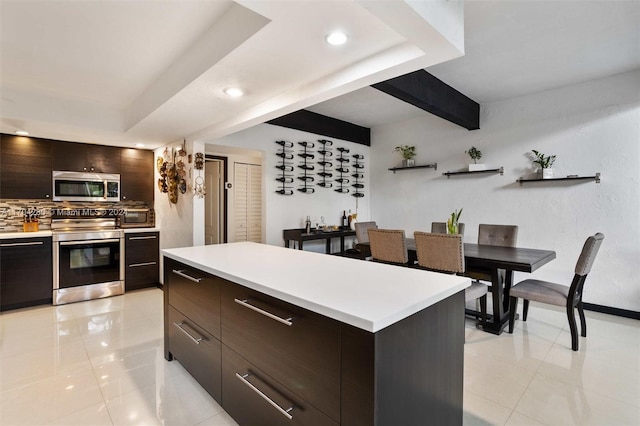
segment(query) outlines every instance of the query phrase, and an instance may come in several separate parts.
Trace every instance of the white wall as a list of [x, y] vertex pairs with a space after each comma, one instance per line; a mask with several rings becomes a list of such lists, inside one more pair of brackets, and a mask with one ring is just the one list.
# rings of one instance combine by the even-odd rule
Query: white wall
[[[465, 208], [460, 220], [466, 224], [465, 241], [476, 242], [478, 223], [519, 224], [518, 246], [556, 250], [557, 258], [530, 276], [569, 284], [573, 276], [574, 267], [585, 239], [596, 232], [605, 233], [605, 240], [585, 287], [584, 302], [637, 311], [640, 307], [640, 70], [608, 78], [481, 106], [481, 130], [469, 131], [432, 116], [379, 127], [372, 130], [371, 167], [371, 211], [380, 226], [405, 229], [409, 234], [416, 230], [429, 230], [431, 221], [443, 221], [454, 209]], [[516, 179], [534, 172], [526, 155], [532, 149], [558, 155], [554, 167], [556, 176], [602, 174], [602, 181], [571, 184], [558, 182], [517, 184]], [[460, 176], [448, 179], [441, 173], [465, 168], [469, 160], [464, 151], [474, 145], [484, 153], [482, 160], [490, 168], [504, 166], [504, 175]], [[438, 162], [438, 170], [424, 169], [392, 173], [386, 170], [400, 162], [399, 154], [392, 154], [393, 147], [400, 144], [417, 145], [416, 164]], [[530, 275], [517, 273], [516, 281]]]
[[[264, 214], [266, 222], [265, 240], [267, 244], [282, 246], [284, 242], [282, 236], [283, 229], [304, 227], [304, 221], [307, 215], [311, 216], [312, 223], [320, 222], [320, 217], [324, 216], [327, 224], [338, 224], [344, 210], [356, 212], [356, 200], [358, 200], [358, 213], [361, 220], [369, 219], [369, 196], [370, 192], [369, 177], [369, 147], [332, 138], [326, 138], [309, 133], [272, 125], [264, 124], [218, 139], [205, 141], [208, 144], [229, 146], [261, 151], [263, 155], [263, 186]], [[294, 152], [300, 152], [297, 142], [306, 141], [317, 143], [317, 139], [328, 139], [334, 142], [334, 157], [336, 145], [351, 149], [349, 155], [358, 154], [364, 155], [365, 197], [357, 199], [349, 194], [339, 194], [330, 189], [315, 186], [316, 192], [312, 194], [305, 194], [297, 191], [291, 196], [283, 196], [275, 193], [281, 184], [274, 180], [279, 170], [275, 168], [279, 159], [275, 154], [279, 146], [275, 144], [275, 140], [285, 140], [295, 143]], [[305, 249], [324, 252], [324, 242], [315, 244], [305, 243]], [[297, 189], [300, 181], [296, 180], [293, 185]], [[207, 152], [213, 152], [216, 148], [207, 148]], [[297, 177], [299, 168], [293, 174]]]

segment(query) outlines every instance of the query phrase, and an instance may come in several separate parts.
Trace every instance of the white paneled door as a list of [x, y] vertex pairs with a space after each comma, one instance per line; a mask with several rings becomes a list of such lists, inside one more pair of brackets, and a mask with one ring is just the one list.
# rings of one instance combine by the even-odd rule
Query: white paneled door
[[224, 234], [225, 220], [224, 209], [226, 208], [224, 200], [224, 161], [220, 159], [207, 159], [205, 170], [205, 188], [207, 189], [205, 205], [205, 244], [217, 244], [224, 243]]
[[240, 163], [235, 163], [234, 168], [234, 211], [235, 225], [233, 231], [235, 237], [234, 241], [243, 241], [262, 242], [262, 167], [259, 165]]

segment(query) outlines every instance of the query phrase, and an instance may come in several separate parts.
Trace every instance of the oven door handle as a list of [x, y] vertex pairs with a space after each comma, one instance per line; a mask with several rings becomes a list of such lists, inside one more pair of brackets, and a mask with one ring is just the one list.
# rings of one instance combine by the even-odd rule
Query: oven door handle
[[120, 242], [120, 239], [101, 239], [97, 240], [87, 240], [69, 241], [65, 241], [59, 242], [60, 246], [81, 245], [89, 244], [106, 243], [116, 242]]

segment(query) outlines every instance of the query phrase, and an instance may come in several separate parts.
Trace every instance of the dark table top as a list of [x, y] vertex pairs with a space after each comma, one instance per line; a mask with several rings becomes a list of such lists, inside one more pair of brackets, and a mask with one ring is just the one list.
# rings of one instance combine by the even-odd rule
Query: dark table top
[[283, 238], [286, 240], [305, 240], [322, 239], [345, 236], [351, 236], [355, 235], [355, 231], [348, 228], [338, 229], [340, 230], [322, 231], [318, 230], [318, 231], [313, 230], [309, 233], [306, 233], [306, 228], [300, 228], [298, 229], [289, 229], [283, 230]]

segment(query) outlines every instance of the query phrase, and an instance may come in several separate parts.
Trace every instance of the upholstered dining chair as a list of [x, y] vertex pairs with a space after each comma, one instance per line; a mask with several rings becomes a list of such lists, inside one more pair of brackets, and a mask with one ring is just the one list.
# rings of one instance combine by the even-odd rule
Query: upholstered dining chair
[[[479, 224], [478, 233], [478, 244], [508, 247], [515, 247], [517, 243], [518, 231], [518, 226], [514, 225]], [[492, 282], [492, 276], [491, 271], [484, 271], [477, 270], [467, 272], [465, 275], [478, 281], [483, 281]], [[505, 270], [499, 270], [498, 273], [500, 281], [500, 285], [503, 285], [505, 278]], [[503, 309], [506, 311], [509, 305], [508, 299], [503, 300]], [[494, 291], [490, 285], [489, 291]]]
[[[418, 262], [418, 266], [425, 269], [439, 272], [452, 273], [462, 275], [465, 270], [464, 245], [462, 239], [462, 235], [458, 234], [429, 233], [417, 231], [414, 234]], [[486, 326], [486, 302], [488, 290], [487, 286], [478, 282], [472, 282], [471, 286], [465, 289], [465, 302], [479, 300], [480, 304], [482, 326]]]
[[577, 352], [579, 345], [575, 312], [576, 307], [580, 316], [581, 328], [581, 336], [586, 338], [586, 321], [583, 309], [582, 296], [585, 282], [604, 238], [603, 233], [598, 233], [587, 238], [575, 268], [575, 274], [570, 286], [534, 279], [528, 279], [520, 282], [511, 288], [510, 295], [510, 306], [509, 333], [513, 332], [516, 311], [519, 297], [524, 300], [522, 320], [526, 322], [530, 300], [560, 306], [565, 306], [571, 333], [572, 350]]
[[369, 221], [367, 222], [356, 222], [354, 226], [356, 234], [356, 239], [355, 250], [359, 258], [364, 259], [371, 257], [371, 250], [369, 244], [368, 229], [377, 229], [377, 225], [375, 221]]
[[405, 241], [405, 234], [403, 230], [379, 229], [369, 228], [368, 234], [371, 252], [372, 260], [385, 263], [396, 264], [406, 266], [408, 265], [408, 252]]
[[[431, 232], [434, 233], [447, 234], [447, 223], [445, 222], [432, 222], [431, 227]], [[459, 223], [458, 226], [458, 233], [463, 236], [464, 236], [465, 224], [463, 223]]]

